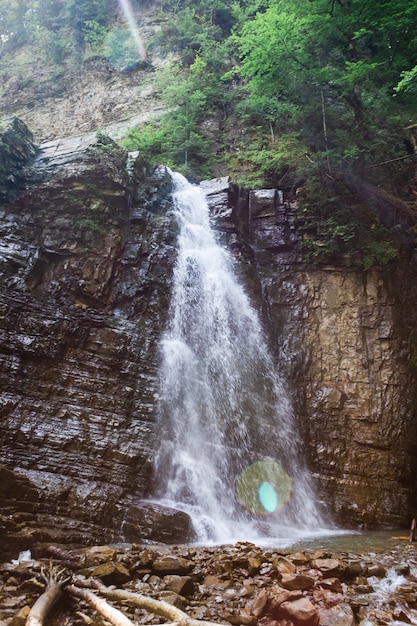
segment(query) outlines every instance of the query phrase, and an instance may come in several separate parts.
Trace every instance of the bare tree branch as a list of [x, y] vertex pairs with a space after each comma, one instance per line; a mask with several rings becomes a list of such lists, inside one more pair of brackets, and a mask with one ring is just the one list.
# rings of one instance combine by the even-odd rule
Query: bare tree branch
[[82, 589], [74, 585], [70, 585], [65, 589], [70, 595], [85, 601], [101, 615], [115, 626], [134, 626], [133, 622], [125, 616], [122, 612], [108, 604], [104, 599], [98, 597], [92, 592], [87, 589]]
[[43, 594], [40, 596], [32, 607], [25, 622], [25, 626], [43, 626], [46, 617], [62, 594], [63, 585], [65, 585], [68, 579], [63, 579], [63, 570], [57, 571], [52, 568], [52, 563], [50, 563], [48, 575], [43, 570], [40, 576], [41, 580], [46, 584], [46, 588]]
[[154, 614], [165, 618], [171, 621], [177, 626], [219, 626], [219, 624], [213, 622], [195, 619], [189, 616], [183, 611], [165, 601], [157, 600], [153, 598], [129, 591], [117, 589], [111, 589], [103, 585], [99, 585], [94, 581], [94, 585], [102, 596], [114, 600], [126, 601], [139, 608], [144, 609]]

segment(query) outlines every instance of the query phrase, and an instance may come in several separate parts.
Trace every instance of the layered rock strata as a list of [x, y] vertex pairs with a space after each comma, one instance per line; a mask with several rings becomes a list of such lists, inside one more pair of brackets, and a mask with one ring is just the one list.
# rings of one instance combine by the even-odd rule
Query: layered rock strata
[[[1, 457], [5, 466], [30, 482], [33, 505], [38, 515], [43, 511], [101, 526], [93, 531], [90, 542], [107, 528], [118, 538], [124, 512], [123, 497], [129, 493], [142, 498], [148, 491], [154, 443], [154, 419], [157, 401], [158, 339], [166, 321], [174, 252], [175, 226], [164, 198], [171, 182], [163, 168], [150, 172], [139, 159], [129, 164], [126, 153], [105, 137], [91, 135], [42, 145], [35, 161], [26, 167], [24, 188], [14, 200], [1, 207], [0, 301], [1, 373]], [[26, 521], [29, 546], [33, 533], [30, 519]], [[20, 533], [20, 526], [8, 530]], [[15, 501], [8, 504], [19, 509]]]
[[[365, 527], [408, 525], [415, 514], [416, 428], [416, 368], [415, 364], [416, 288], [414, 280], [415, 258], [407, 252], [395, 263], [383, 270], [357, 271], [338, 265], [314, 266], [308, 264], [300, 253], [296, 204], [289, 194], [273, 190], [252, 191], [237, 205], [235, 222], [250, 248], [253, 261], [252, 282], [256, 287], [272, 347], [291, 391], [305, 454], [315, 475], [318, 497], [324, 500], [333, 517], [344, 524]], [[223, 230], [229, 234], [231, 225], [227, 221]]]
[[[4, 188], [0, 216], [0, 307], [1, 367], [0, 442], [7, 487], [0, 491], [3, 512], [2, 523], [17, 550], [52, 536], [59, 526], [73, 543], [119, 538], [126, 510], [132, 513], [127, 521], [132, 541], [138, 521], [137, 501], [147, 496], [151, 485], [152, 458], [159, 439], [154, 427], [158, 401], [158, 342], [167, 321], [177, 230], [170, 202], [170, 179], [164, 168], [151, 169], [139, 158], [133, 159], [100, 133], [40, 145], [36, 158], [29, 134], [14, 189]], [[363, 272], [334, 265], [311, 267], [300, 254], [296, 206], [291, 197], [272, 189], [240, 194], [226, 178], [205, 184], [214, 225], [236, 259], [236, 270], [263, 316], [270, 343], [294, 399], [294, 411], [307, 460], [314, 473], [318, 495], [339, 524], [364, 527], [408, 526], [414, 514], [416, 421], [415, 316], [416, 288], [413, 283], [413, 259], [402, 258], [389, 270]], [[186, 519], [179, 524], [189, 533]]]

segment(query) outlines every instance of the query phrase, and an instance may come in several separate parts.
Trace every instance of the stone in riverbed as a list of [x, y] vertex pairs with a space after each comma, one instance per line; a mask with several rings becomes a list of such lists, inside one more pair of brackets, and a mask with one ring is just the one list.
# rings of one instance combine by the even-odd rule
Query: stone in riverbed
[[268, 591], [265, 589], [261, 589], [261, 590], [253, 602], [249, 610], [254, 616], [258, 618], [265, 614], [267, 610], [269, 599]]
[[190, 576], [168, 575], [163, 579], [166, 586], [167, 590], [172, 591], [179, 595], [186, 596], [192, 596], [195, 590], [195, 585], [193, 580]]
[[319, 622], [319, 617], [317, 608], [306, 598], [301, 598], [294, 601], [288, 601], [283, 603], [280, 608], [281, 615], [292, 622], [294, 626], [318, 626]]
[[386, 568], [380, 564], [373, 564], [367, 567], [367, 576], [374, 576], [378, 578], [384, 578], [386, 575]]
[[139, 542], [145, 539], [168, 544], [183, 543], [187, 543], [195, 540], [195, 534], [193, 528], [191, 519], [185, 512], [157, 504], [144, 501], [140, 501], [136, 505], [132, 505], [128, 510], [126, 514], [122, 529], [125, 540], [130, 541]]
[[132, 579], [129, 570], [120, 563], [108, 562], [100, 565], [93, 570], [92, 575], [93, 577], [100, 578], [104, 584], [109, 585], [120, 585], [125, 583]]
[[86, 567], [90, 567], [97, 566], [103, 563], [114, 560], [116, 555], [116, 550], [108, 546], [93, 546], [85, 551], [84, 557], [84, 561], [83, 565]]
[[313, 568], [320, 570], [323, 574], [324, 577], [332, 577], [343, 572], [345, 568], [342, 563], [338, 559], [334, 558], [318, 558], [312, 560], [311, 564]]
[[280, 556], [276, 559], [274, 559], [273, 564], [277, 571], [281, 574], [294, 574], [296, 571], [296, 567], [294, 563], [288, 558], [284, 556]]
[[314, 584], [316, 579], [311, 576], [302, 574], [282, 574], [280, 583], [285, 589], [290, 590], [300, 590], [304, 591], [311, 588]]
[[[30, 607], [29, 606], [25, 606], [16, 613], [8, 624], [8, 626], [25, 626], [28, 615], [30, 611]], [[0, 622], [0, 626], [6, 625], [5, 624], [5, 622]]]
[[347, 604], [342, 604], [326, 609], [319, 609], [320, 626], [354, 626], [355, 622], [355, 617], [351, 607]]
[[159, 573], [172, 574], [186, 574], [191, 571], [193, 565], [192, 561], [179, 557], [172, 555], [166, 555], [168, 556], [163, 556], [155, 561], [153, 565], [153, 570]]

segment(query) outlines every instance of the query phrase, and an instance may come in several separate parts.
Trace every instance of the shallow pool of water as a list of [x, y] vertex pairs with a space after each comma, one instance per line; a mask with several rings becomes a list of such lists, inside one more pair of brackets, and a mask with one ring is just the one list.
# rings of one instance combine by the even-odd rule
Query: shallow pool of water
[[292, 544], [293, 548], [309, 550], [315, 550], [324, 549], [330, 552], [379, 553], [406, 547], [409, 543], [408, 538], [408, 531], [401, 529], [400, 530], [368, 531], [342, 531], [338, 533], [297, 540]]

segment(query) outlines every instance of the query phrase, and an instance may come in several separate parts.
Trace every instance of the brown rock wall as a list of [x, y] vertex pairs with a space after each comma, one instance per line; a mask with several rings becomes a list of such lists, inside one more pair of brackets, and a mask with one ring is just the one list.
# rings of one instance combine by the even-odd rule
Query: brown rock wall
[[[108, 527], [117, 539], [124, 512], [123, 498], [129, 494], [142, 497], [148, 493], [154, 442], [154, 421], [157, 393], [158, 339], [165, 322], [175, 250], [172, 244], [176, 231], [166, 206], [158, 213], [170, 184], [164, 170], [146, 172], [146, 179], [137, 180], [134, 166], [131, 180], [126, 173], [126, 154], [109, 140], [92, 135], [43, 145], [35, 164], [27, 168], [25, 188], [14, 201], [1, 207], [0, 227], [5, 245], [0, 251], [0, 376], [1, 402], [0, 437], [2, 461], [20, 477], [26, 477], [34, 487], [31, 492], [37, 513], [46, 512], [99, 525], [91, 534], [90, 542], [109, 536]], [[23, 520], [28, 528], [34, 518]]]
[[[12, 529], [20, 546], [25, 523], [35, 541], [52, 535], [50, 530], [30, 531], [44, 513], [94, 524], [91, 540], [118, 535], [126, 509], [148, 494], [152, 456], [156, 444], [154, 427], [157, 404], [158, 341], [166, 322], [175, 252], [176, 228], [169, 205], [169, 181], [163, 167], [152, 171], [139, 159], [127, 175], [126, 154], [106, 138], [92, 135], [44, 144], [33, 167], [26, 168], [26, 183], [17, 198], [0, 206], [0, 430], [1, 460], [19, 483], [29, 485], [26, 498], [12, 501], [9, 491], [3, 497], [2, 508], [26, 513]], [[388, 270], [361, 272], [335, 266], [315, 267], [306, 265], [297, 247], [296, 206], [276, 190], [257, 191], [239, 199], [226, 177], [207, 186], [213, 218], [237, 260], [236, 268], [252, 298], [262, 312], [272, 349], [292, 391], [303, 450], [315, 476], [319, 498], [325, 501], [338, 523], [355, 526], [407, 526], [414, 512], [416, 417], [415, 291], [412, 261], [403, 260]], [[88, 538], [86, 526], [68, 524], [68, 537]]]
[[249, 243], [253, 251], [267, 325], [273, 338], [278, 364], [283, 370], [292, 391], [306, 455], [314, 472], [319, 494], [328, 504], [335, 518], [341, 523], [369, 527], [381, 525], [407, 526], [414, 513], [413, 477], [415, 470], [416, 427], [415, 403], [416, 371], [410, 361], [412, 350], [412, 334], [409, 330], [416, 321], [413, 313], [416, 294], [412, 284], [413, 262], [399, 263], [386, 270], [356, 271], [336, 266], [316, 267], [308, 266], [297, 251], [296, 206], [280, 198], [277, 192], [250, 192], [246, 217], [249, 221]]

